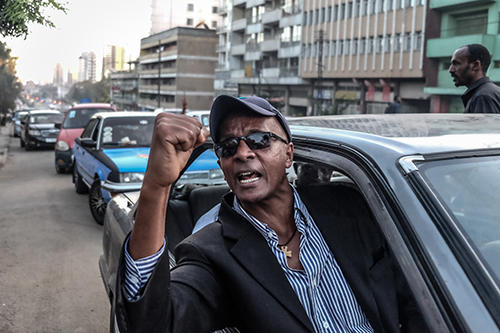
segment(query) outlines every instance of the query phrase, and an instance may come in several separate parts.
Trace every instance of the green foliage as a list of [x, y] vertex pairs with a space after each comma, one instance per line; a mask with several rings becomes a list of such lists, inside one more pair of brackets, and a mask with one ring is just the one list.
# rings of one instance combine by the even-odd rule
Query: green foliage
[[80, 102], [81, 99], [89, 99], [93, 102], [97, 102], [108, 103], [110, 100], [109, 96], [110, 88], [110, 81], [105, 79], [98, 82], [93, 83], [89, 81], [80, 82], [73, 84], [65, 99], [70, 102]]
[[10, 49], [8, 49], [5, 43], [0, 42], [0, 113], [7, 113], [9, 109], [15, 109], [15, 101], [19, 95], [22, 90], [22, 86], [17, 77], [15, 73], [15, 63], [16, 59], [10, 56]]
[[28, 25], [31, 23], [41, 24], [50, 27], [54, 27], [54, 23], [43, 13], [43, 10], [49, 8], [64, 12], [66, 12], [66, 6], [54, 0], [0, 0], [0, 35], [5, 37], [9, 36], [14, 37], [22, 37], [26, 38], [29, 32]]

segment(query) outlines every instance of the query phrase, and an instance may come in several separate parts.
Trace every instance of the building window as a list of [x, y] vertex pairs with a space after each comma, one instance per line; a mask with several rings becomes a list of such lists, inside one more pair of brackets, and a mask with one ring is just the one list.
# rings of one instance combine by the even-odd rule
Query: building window
[[403, 39], [404, 51], [406, 52], [411, 50], [411, 34], [409, 33], [405, 34], [404, 35]]
[[351, 41], [352, 49], [352, 54], [358, 54], [358, 41], [359, 40], [355, 39]]
[[218, 7], [214, 6], [212, 8], [212, 12], [213, 14], [217, 14], [218, 10]]
[[186, 25], [190, 26], [193, 25], [193, 19], [191, 18], [187, 18], [186, 23]]
[[300, 25], [296, 25], [292, 27], [292, 41], [295, 42], [299, 42], [301, 39], [301, 33], [302, 35], [301, 27]]
[[214, 29], [217, 28], [217, 21], [212, 21], [211, 23], [211, 27]]
[[373, 38], [369, 38], [367, 41], [367, 52], [365, 53], [373, 53], [374, 49], [374, 40]]
[[332, 20], [332, 6], [329, 6], [327, 10], [327, 22], [331, 22]]
[[326, 41], [325, 40], [323, 49], [324, 55], [325, 57], [329, 57], [330, 56], [329, 51], [330, 53], [330, 41]]
[[375, 53], [382, 53], [383, 49], [382, 40], [383, 42], [382, 36], [378, 36], [376, 39], [376, 46]]
[[394, 37], [394, 51], [399, 52], [401, 49], [401, 36], [400, 34], [396, 34]]
[[382, 0], [384, 1], [385, 9], [386, 12], [391, 11], [393, 8], [393, 0]]
[[346, 6], [345, 3], [342, 3], [340, 9], [339, 14], [339, 18], [337, 19], [342, 20], [343, 20], [345, 16], [345, 10]]
[[319, 22], [319, 9], [316, 9], [315, 11], [313, 24], [318, 24]]
[[352, 2], [348, 2], [347, 5], [346, 10], [347, 10], [345, 19], [348, 19], [352, 17]]
[[336, 54], [336, 48], [337, 42], [335, 41], [331, 41], [330, 44], [330, 54], [333, 56], [337, 55]]
[[280, 38], [281, 42], [287, 43], [291, 41], [291, 28], [289, 25], [288, 27], [284, 27], [282, 31], [281, 36]]
[[486, 34], [487, 30], [488, 20], [488, 12], [486, 9], [485, 11], [471, 12], [465, 14], [453, 16], [455, 23], [456, 28], [455, 32], [455, 36], [467, 35], [472, 34]]
[[351, 16], [355, 17], [358, 17], [360, 13], [360, 0], [358, 0], [353, 8], [353, 15]]
[[338, 15], [339, 7], [340, 6], [336, 5], [332, 8], [334, 8], [334, 11], [332, 17], [332, 22], [337, 21], [338, 19]]
[[187, 6], [187, 10], [191, 12], [194, 11], [194, 4], [190, 3], [188, 3]]
[[369, 1], [369, 12], [370, 14], [374, 14], [375, 12], [375, 8], [376, 0], [373, 0]]
[[321, 8], [321, 18], [320, 22], [323, 22], [324, 23], [326, 19], [325, 7]]
[[363, 16], [367, 14], [368, 2], [368, 0], [359, 0], [362, 1], [361, 8], [361, 15], [359, 16]]
[[420, 31], [421, 32], [417, 32], [415, 37], [414, 40], [414, 49], [417, 50], [421, 50], [422, 38], [422, 32]]
[[309, 10], [308, 19], [308, 25], [312, 25], [313, 23], [314, 16], [314, 12], [312, 9], [310, 12]]

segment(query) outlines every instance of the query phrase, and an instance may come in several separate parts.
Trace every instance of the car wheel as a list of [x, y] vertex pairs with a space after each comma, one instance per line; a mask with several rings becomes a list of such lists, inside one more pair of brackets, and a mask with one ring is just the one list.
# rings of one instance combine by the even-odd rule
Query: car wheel
[[73, 170], [73, 180], [75, 187], [76, 192], [80, 194], [83, 194], [88, 192], [88, 189], [86, 185], [83, 181], [81, 177], [78, 173], [75, 167]]
[[98, 224], [103, 225], [105, 212], [107, 205], [102, 195], [100, 181], [99, 179], [96, 179], [92, 185], [89, 191], [89, 207], [93, 216], [95, 220]]
[[56, 161], [55, 165], [55, 169], [57, 174], [61, 174], [65, 173], [66, 169], [65, 168], [58, 165]]

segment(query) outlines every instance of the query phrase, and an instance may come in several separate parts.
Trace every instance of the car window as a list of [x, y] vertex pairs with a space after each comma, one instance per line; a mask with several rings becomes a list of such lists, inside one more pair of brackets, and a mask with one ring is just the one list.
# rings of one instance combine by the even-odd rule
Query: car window
[[98, 121], [98, 119], [92, 119], [87, 125], [81, 135], [82, 138], [90, 138], [92, 135], [94, 129]]
[[469, 157], [425, 162], [419, 165], [419, 169], [451, 213], [471, 241], [479, 250], [499, 280], [500, 278], [500, 229], [500, 190], [500, 159], [496, 157]]
[[61, 114], [40, 114], [38, 115], [31, 115], [29, 121], [30, 123], [35, 124], [44, 124], [57, 123], [61, 123], [62, 121], [63, 115]]
[[145, 116], [143, 117], [114, 117], [105, 119], [102, 126], [101, 143], [103, 148], [108, 148], [132, 146], [137, 146], [150, 147], [154, 123], [154, 117], [150, 116]]
[[68, 111], [62, 127], [65, 128], [83, 128], [88, 122], [92, 115], [98, 112], [112, 112], [113, 110], [109, 108], [88, 108], [84, 109], [72, 109]]
[[196, 158], [193, 162], [183, 174], [178, 181], [177, 184], [181, 185], [192, 184], [215, 185], [226, 184], [223, 173], [218, 164], [217, 163], [217, 157], [213, 150], [207, 149]]

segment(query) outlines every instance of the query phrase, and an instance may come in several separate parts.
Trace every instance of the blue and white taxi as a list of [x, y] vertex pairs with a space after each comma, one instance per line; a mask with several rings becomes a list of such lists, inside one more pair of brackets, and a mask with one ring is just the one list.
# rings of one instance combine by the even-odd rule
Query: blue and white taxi
[[[73, 149], [74, 160], [73, 180], [77, 194], [89, 192], [89, 207], [92, 214], [97, 223], [102, 224], [104, 219], [107, 204], [114, 194], [131, 191], [136, 191], [140, 189], [146, 168], [150, 150], [151, 141], [154, 125], [155, 113], [151, 112], [125, 112], [96, 113], [90, 120], [80, 137], [76, 139]], [[199, 177], [224, 178], [217, 164], [215, 153], [204, 154], [203, 163], [192, 166], [193, 177]]]

